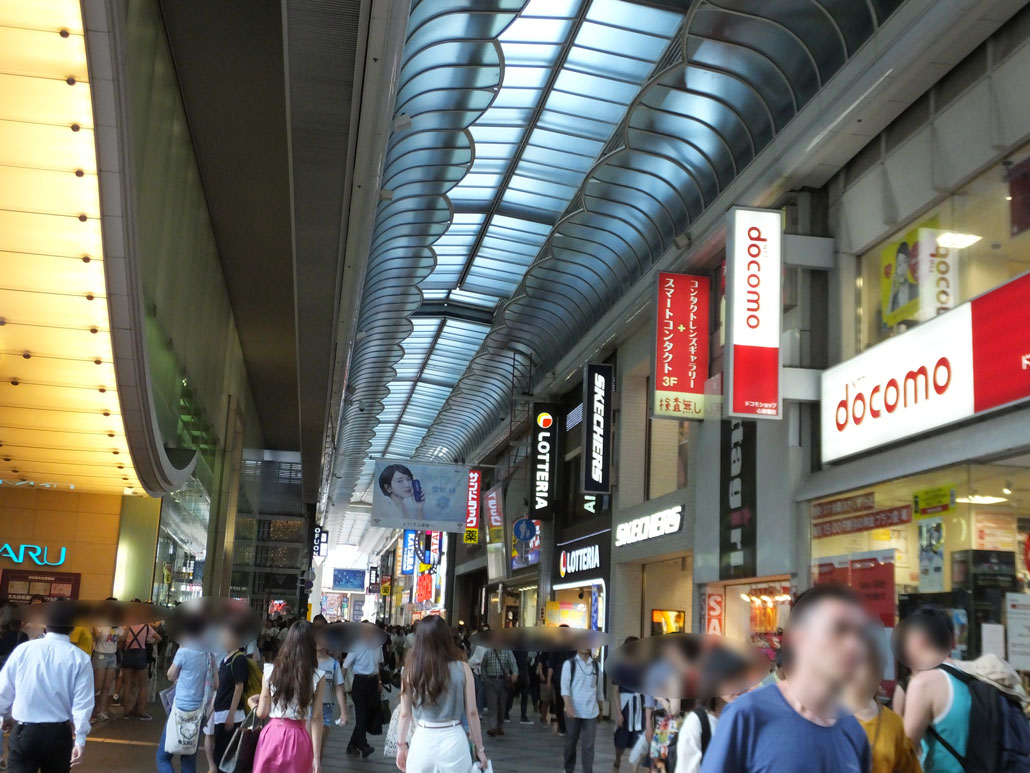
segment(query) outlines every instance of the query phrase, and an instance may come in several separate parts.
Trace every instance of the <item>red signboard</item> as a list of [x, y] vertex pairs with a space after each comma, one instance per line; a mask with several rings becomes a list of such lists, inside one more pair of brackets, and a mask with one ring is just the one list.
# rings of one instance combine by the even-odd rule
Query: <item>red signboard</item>
[[416, 601], [419, 602], [431, 601], [433, 594], [433, 575], [427, 572], [419, 575], [416, 586]]
[[987, 294], [973, 300], [971, 304], [974, 413], [977, 413], [1030, 397], [1030, 273], [1019, 278]]
[[867, 510], [872, 510], [875, 506], [875, 493], [871, 491], [847, 497], [812, 504], [812, 519], [817, 519], [863, 512]]
[[481, 479], [482, 475], [479, 470], [470, 469], [468, 477], [468, 491], [467, 510], [464, 537], [464, 544], [479, 544], [479, 532]]
[[[895, 567], [893, 561], [874, 556], [852, 559], [850, 563], [850, 584], [864, 600], [868, 611], [878, 617], [886, 627], [893, 627], [895, 623]], [[886, 555], [893, 556], [893, 551], [889, 551]]]
[[706, 634], [718, 636], [724, 635], [724, 598], [722, 593], [708, 593], [706, 596]]
[[653, 416], [681, 419], [702, 419], [704, 412], [704, 387], [709, 371], [709, 308], [710, 280], [706, 277], [667, 273], [659, 273], [656, 306], [657, 312], [654, 368]]
[[825, 520], [812, 525], [812, 536], [816, 539], [871, 530], [881, 528], [888, 528], [912, 522], [912, 509], [910, 505], [897, 507], [848, 517], [837, 520]]

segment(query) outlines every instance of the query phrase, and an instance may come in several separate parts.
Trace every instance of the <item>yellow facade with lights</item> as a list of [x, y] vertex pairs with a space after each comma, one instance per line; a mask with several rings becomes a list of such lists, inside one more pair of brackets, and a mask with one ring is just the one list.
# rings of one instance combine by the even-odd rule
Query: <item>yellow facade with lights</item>
[[129, 454], [117, 391], [108, 311], [93, 114], [81, 10], [78, 0], [0, 0], [0, 487], [25, 487], [109, 494], [143, 494]]

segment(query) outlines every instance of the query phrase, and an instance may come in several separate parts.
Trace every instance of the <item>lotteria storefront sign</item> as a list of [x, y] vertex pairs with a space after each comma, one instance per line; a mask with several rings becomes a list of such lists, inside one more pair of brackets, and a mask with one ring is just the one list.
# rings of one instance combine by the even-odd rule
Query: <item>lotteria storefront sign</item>
[[614, 366], [607, 364], [587, 364], [584, 369], [584, 408], [582, 449], [584, 457], [582, 491], [588, 494], [606, 494], [611, 492], [612, 415], [614, 398]]
[[725, 382], [726, 387], [725, 412], [728, 417], [780, 419], [782, 413], [780, 375], [780, 344], [782, 313], [781, 283], [782, 261], [782, 216], [779, 211], [734, 207], [727, 215], [726, 281], [727, 323]]
[[532, 482], [529, 499], [532, 518], [544, 520], [554, 517], [557, 504], [557, 495], [556, 491], [558, 468], [561, 452], [559, 439], [561, 434], [560, 419], [562, 415], [560, 406], [555, 404], [534, 403], [532, 406], [531, 451], [530, 461]]
[[1030, 273], [878, 345], [822, 374], [820, 416], [823, 462], [829, 462], [972, 417], [976, 415], [1030, 398]]
[[606, 530], [579, 539], [557, 544], [555, 551], [555, 564], [552, 584], [572, 587], [580, 583], [586, 585], [598, 580], [607, 581], [609, 570], [611, 551], [611, 529]]

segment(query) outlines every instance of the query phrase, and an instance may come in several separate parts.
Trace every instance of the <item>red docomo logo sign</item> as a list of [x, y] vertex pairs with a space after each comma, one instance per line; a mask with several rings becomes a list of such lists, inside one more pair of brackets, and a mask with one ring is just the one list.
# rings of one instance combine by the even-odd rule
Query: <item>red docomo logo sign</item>
[[758, 313], [761, 307], [761, 294], [758, 289], [761, 283], [761, 263], [759, 259], [765, 256], [767, 239], [762, 236], [761, 229], [755, 226], [750, 226], [747, 231], [747, 243], [746, 250], [748, 258], [745, 279], [748, 289], [746, 293], [747, 315], [745, 320], [747, 325], [750, 329], [757, 329], [760, 325], [760, 318]]
[[868, 393], [857, 390], [853, 397], [849, 397], [849, 385], [845, 385], [844, 399], [837, 404], [835, 420], [837, 430], [843, 432], [849, 424], [860, 425], [866, 418], [879, 419], [885, 414], [893, 414], [896, 410], [918, 404], [920, 400], [929, 400], [931, 396], [930, 386], [937, 395], [944, 395], [952, 380], [952, 368], [948, 357], [940, 357], [930, 372], [925, 365], [906, 373], [901, 383], [895, 378], [891, 378], [884, 384], [876, 384]]

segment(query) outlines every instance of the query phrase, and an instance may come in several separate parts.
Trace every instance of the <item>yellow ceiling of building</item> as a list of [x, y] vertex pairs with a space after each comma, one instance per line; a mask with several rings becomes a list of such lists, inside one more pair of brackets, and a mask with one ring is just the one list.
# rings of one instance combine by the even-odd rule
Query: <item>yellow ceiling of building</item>
[[107, 305], [93, 118], [81, 10], [78, 0], [0, 0], [0, 485], [33, 486], [108, 493], [143, 494], [129, 455], [116, 387]]

